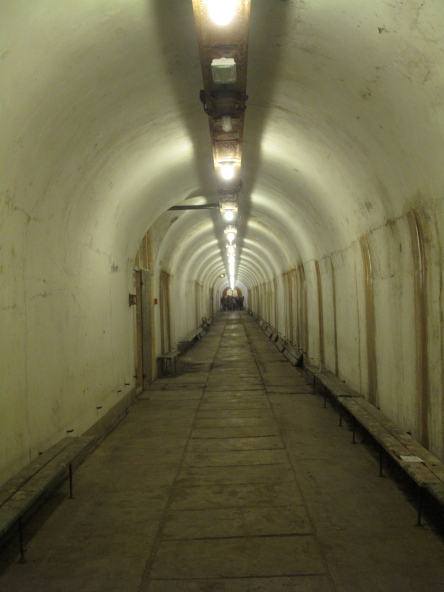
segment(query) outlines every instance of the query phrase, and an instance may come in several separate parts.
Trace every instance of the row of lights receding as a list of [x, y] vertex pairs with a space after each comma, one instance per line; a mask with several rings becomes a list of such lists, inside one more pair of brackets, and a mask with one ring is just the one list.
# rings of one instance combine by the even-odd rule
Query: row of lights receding
[[[230, 288], [233, 290], [235, 286], [235, 261], [237, 228], [234, 223], [237, 212], [236, 208], [221, 208], [221, 212], [223, 219], [226, 224], [224, 232], [227, 242], [226, 246], [228, 263], [229, 279]], [[208, 8], [210, 17], [216, 25], [223, 26], [228, 25], [234, 17], [236, 6], [236, 0], [207, 0]], [[221, 58], [212, 60], [212, 69], [213, 81], [216, 83], [227, 84], [236, 80], [236, 65], [234, 59], [230, 58]], [[220, 175], [224, 181], [228, 181], [232, 180], [236, 173], [233, 162], [224, 162], [220, 168]], [[222, 117], [221, 123], [223, 131], [228, 132], [232, 130], [232, 122], [229, 114]]]
[[236, 210], [232, 209], [222, 208], [221, 211], [225, 224], [224, 234], [226, 239], [226, 246], [228, 262], [229, 280], [230, 288], [233, 290], [235, 286], [235, 261], [236, 245], [235, 243], [237, 235], [237, 230], [235, 223]]

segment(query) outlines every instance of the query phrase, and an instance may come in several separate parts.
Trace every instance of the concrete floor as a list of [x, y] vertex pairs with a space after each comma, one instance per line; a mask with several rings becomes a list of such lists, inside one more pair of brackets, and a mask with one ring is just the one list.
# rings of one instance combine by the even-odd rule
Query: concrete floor
[[222, 313], [203, 340], [180, 361], [178, 374], [158, 381], [136, 401], [121, 424], [75, 473], [75, 500], [67, 500], [65, 484], [27, 528], [27, 564], [3, 559], [0, 592], [423, 592], [444, 591], [444, 540], [429, 524], [416, 528], [416, 510], [405, 490], [393, 478], [378, 478], [378, 458], [367, 445], [352, 445], [348, 427], [339, 428], [337, 413], [332, 407], [323, 408], [323, 398], [312, 394], [303, 374], [288, 363], [246, 313]]

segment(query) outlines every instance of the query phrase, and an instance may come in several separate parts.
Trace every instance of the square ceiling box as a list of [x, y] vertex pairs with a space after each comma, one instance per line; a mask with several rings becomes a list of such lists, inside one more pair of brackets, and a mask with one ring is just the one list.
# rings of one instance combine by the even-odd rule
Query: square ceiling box
[[213, 59], [211, 65], [212, 74], [213, 82], [216, 84], [230, 84], [235, 83], [237, 79], [236, 68], [236, 64], [233, 58], [223, 58]]

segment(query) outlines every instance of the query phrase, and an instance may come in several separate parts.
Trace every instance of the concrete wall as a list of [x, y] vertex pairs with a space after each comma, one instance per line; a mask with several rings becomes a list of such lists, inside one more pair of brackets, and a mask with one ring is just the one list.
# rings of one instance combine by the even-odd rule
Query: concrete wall
[[[443, 358], [442, 242], [442, 211], [419, 208], [385, 224], [346, 249], [323, 258], [320, 262], [310, 260], [304, 264], [305, 287], [300, 275], [288, 270], [283, 277], [294, 276], [300, 288], [290, 293], [279, 280], [252, 288], [251, 309], [289, 338], [289, 323], [295, 323], [295, 316], [289, 312], [298, 308], [297, 318], [307, 325], [307, 336], [304, 327], [295, 328], [292, 335], [299, 335], [299, 343], [293, 338], [293, 343], [304, 349], [307, 363], [324, 366], [360, 392], [392, 419], [439, 456], [443, 458]], [[306, 289], [307, 315], [303, 299], [299, 296]], [[273, 313], [276, 305], [280, 312], [278, 324]]]
[[[59, 228], [48, 219], [41, 218], [38, 207], [23, 229], [24, 213], [12, 207], [4, 218], [4, 228], [13, 236], [3, 259], [2, 345], [1, 360], [2, 394], [0, 401], [0, 431], [2, 435], [1, 477], [6, 478], [27, 461], [68, 433], [79, 436], [104, 415], [134, 388], [133, 341], [133, 316], [128, 304], [128, 295], [132, 290], [132, 264], [121, 255], [97, 251], [87, 246], [67, 254], [62, 247], [64, 239]], [[20, 242], [21, 262], [18, 270], [15, 241]]]
[[[1, 347], [0, 448], [0, 483], [66, 433], [81, 434], [130, 398], [135, 388], [135, 309], [128, 304], [128, 293], [134, 293], [134, 266], [141, 241], [150, 229], [153, 297], [160, 299], [161, 274], [169, 276], [171, 341], [173, 345], [211, 311], [210, 293], [219, 294], [227, 262], [219, 212], [170, 212], [169, 207], [218, 201], [206, 118], [197, 94], [202, 84], [191, 3], [180, 0], [63, 0], [4, 0], [0, 8], [3, 31], [0, 48], [2, 122], [0, 196]], [[440, 0], [393, 2], [382, 0], [353, 0], [308, 2], [256, 1], [252, 4], [247, 91], [250, 97], [245, 121], [238, 233], [238, 279], [248, 291], [249, 306], [305, 350], [307, 358], [331, 368], [439, 455], [443, 456], [443, 278], [444, 183], [442, 123], [444, 119], [444, 3]], [[155, 354], [161, 351], [160, 303], [155, 306]]]

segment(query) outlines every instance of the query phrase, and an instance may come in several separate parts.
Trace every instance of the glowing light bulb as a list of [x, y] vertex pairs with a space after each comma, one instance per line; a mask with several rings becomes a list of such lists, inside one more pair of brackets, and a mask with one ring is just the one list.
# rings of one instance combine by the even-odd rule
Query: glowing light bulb
[[232, 243], [235, 237], [235, 234], [233, 232], [229, 232], [227, 235], [227, 238], [230, 243]]
[[229, 222], [233, 221], [234, 217], [234, 214], [232, 210], [228, 210], [224, 212], [224, 217], [227, 222]]
[[230, 163], [226, 163], [222, 165], [221, 170], [221, 175], [223, 179], [227, 180], [231, 180], [234, 176], [235, 172], [234, 170], [234, 166]]
[[222, 116], [221, 121], [221, 126], [223, 131], [226, 132], [232, 131], [232, 121], [231, 116]]
[[210, 17], [216, 24], [220, 26], [224, 26], [230, 23], [235, 13], [236, 5], [236, 0], [207, 0], [208, 4], [208, 8]]
[[229, 246], [227, 250], [229, 254], [234, 254], [235, 252], [235, 247], [233, 246]]

